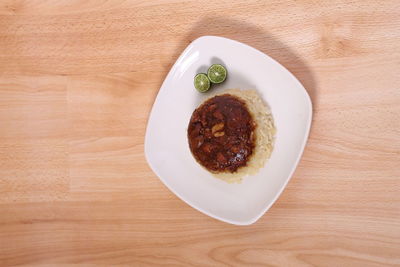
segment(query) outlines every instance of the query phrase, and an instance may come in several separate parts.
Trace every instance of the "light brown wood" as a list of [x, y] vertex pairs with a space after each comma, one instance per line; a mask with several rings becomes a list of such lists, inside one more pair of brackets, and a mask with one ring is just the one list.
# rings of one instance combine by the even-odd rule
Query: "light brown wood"
[[[57, 266], [64, 264], [128, 265], [145, 266], [149, 265], [270, 266], [367, 266], [400, 265], [400, 1], [304, 1], [192, 1], [59, 1], [35, 0], [31, 1], [1, 1], [0, 6], [0, 265], [7, 266], [23, 264]], [[205, 216], [183, 203], [164, 186], [146, 164], [143, 149], [145, 129], [152, 104], [166, 74], [183, 49], [193, 40], [202, 35], [225, 36], [248, 44], [272, 56], [295, 74], [308, 90], [314, 105], [314, 117], [309, 141], [299, 166], [287, 188], [271, 209], [255, 225], [240, 227], [226, 224]]]

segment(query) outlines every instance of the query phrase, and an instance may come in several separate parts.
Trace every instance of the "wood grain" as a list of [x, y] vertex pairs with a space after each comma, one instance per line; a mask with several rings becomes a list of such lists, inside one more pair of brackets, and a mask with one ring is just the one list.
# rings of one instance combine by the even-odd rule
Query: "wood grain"
[[[99, 1], [35, 1], [1, 1], [0, 6], [0, 265], [100, 265], [249, 266], [400, 266], [400, 4], [397, 0], [379, 1], [233, 1]], [[143, 142], [148, 115], [162, 81], [182, 50], [193, 40], [201, 35], [218, 35], [244, 42], [272, 56], [298, 77], [311, 95], [314, 107], [314, 117], [309, 141], [299, 166], [287, 188], [268, 213], [254, 225], [241, 227], [226, 224], [207, 217], [186, 205], [165, 188], [149, 168], [143, 155]]]

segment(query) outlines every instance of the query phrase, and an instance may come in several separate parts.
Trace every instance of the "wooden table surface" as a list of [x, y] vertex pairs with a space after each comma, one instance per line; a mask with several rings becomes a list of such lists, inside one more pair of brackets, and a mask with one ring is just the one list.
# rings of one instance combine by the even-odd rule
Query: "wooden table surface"
[[[217, 266], [375, 266], [400, 264], [400, 6], [399, 0], [379, 1], [284, 1], [161, 1], [57, 1], [35, 0], [31, 1], [2, 1], [0, 5], [0, 265], [39, 265], [58, 266], [62, 264], [129, 265], [142, 266], [168, 264], [174, 266], [200, 265]], [[202, 35], [224, 36], [249, 44], [275, 58], [297, 76], [309, 92], [314, 105], [312, 130], [303, 157], [290, 183], [273, 207], [254, 225], [242, 227], [231, 225], [209, 218], [185, 204], [167, 189], [150, 169], [144, 157], [144, 133], [152, 104], [166, 74], [184, 48], [193, 40]]]

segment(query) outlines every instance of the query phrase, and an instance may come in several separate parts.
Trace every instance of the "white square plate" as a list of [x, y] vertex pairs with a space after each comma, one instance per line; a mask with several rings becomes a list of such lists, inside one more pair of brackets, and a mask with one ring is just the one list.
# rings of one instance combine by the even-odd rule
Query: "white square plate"
[[[194, 208], [210, 216], [225, 222], [240, 225], [247, 225], [255, 222], [268, 210], [282, 192], [292, 175], [298, 163], [306, 143], [311, 123], [312, 109], [310, 98], [302, 85], [287, 69], [265, 54], [247, 45], [225, 38], [210, 36], [204, 36], [195, 40], [185, 49], [168, 74], [157, 96], [149, 118], [145, 140], [145, 153], [148, 163], [164, 184], [181, 199]], [[228, 79], [222, 84], [211, 88], [212, 91], [231, 88], [256, 89], [271, 109], [277, 131], [274, 148], [271, 157], [266, 164], [256, 175], [245, 177], [241, 184], [230, 184], [215, 178], [197, 163], [190, 151], [187, 138], [187, 128], [192, 112], [208, 94], [198, 93], [193, 85], [193, 79], [197, 72], [205, 72], [211, 63], [221, 63], [228, 69]]]

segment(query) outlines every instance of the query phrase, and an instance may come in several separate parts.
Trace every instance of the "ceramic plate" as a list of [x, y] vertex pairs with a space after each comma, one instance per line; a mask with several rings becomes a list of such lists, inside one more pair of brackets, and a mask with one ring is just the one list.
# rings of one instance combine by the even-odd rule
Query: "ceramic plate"
[[[233, 40], [211, 36], [204, 36], [195, 40], [185, 49], [168, 74], [160, 89], [152, 109], [148, 123], [145, 140], [145, 155], [150, 166], [164, 184], [181, 199], [194, 208], [210, 216], [225, 222], [240, 225], [247, 225], [255, 222], [267, 211], [280, 195], [294, 172], [306, 144], [311, 123], [312, 109], [310, 98], [302, 85], [287, 69], [265, 54], [249, 46]], [[274, 148], [271, 157], [260, 171], [255, 175], [245, 177], [241, 184], [229, 184], [214, 177], [197, 163], [189, 150], [187, 135], [187, 128], [192, 112], [208, 94], [201, 94], [193, 87], [193, 77], [200, 72], [205, 72], [212, 63], [221, 63], [228, 69], [228, 78], [223, 84], [213, 87], [213, 91], [231, 88], [256, 89], [271, 109], [277, 131]]]

